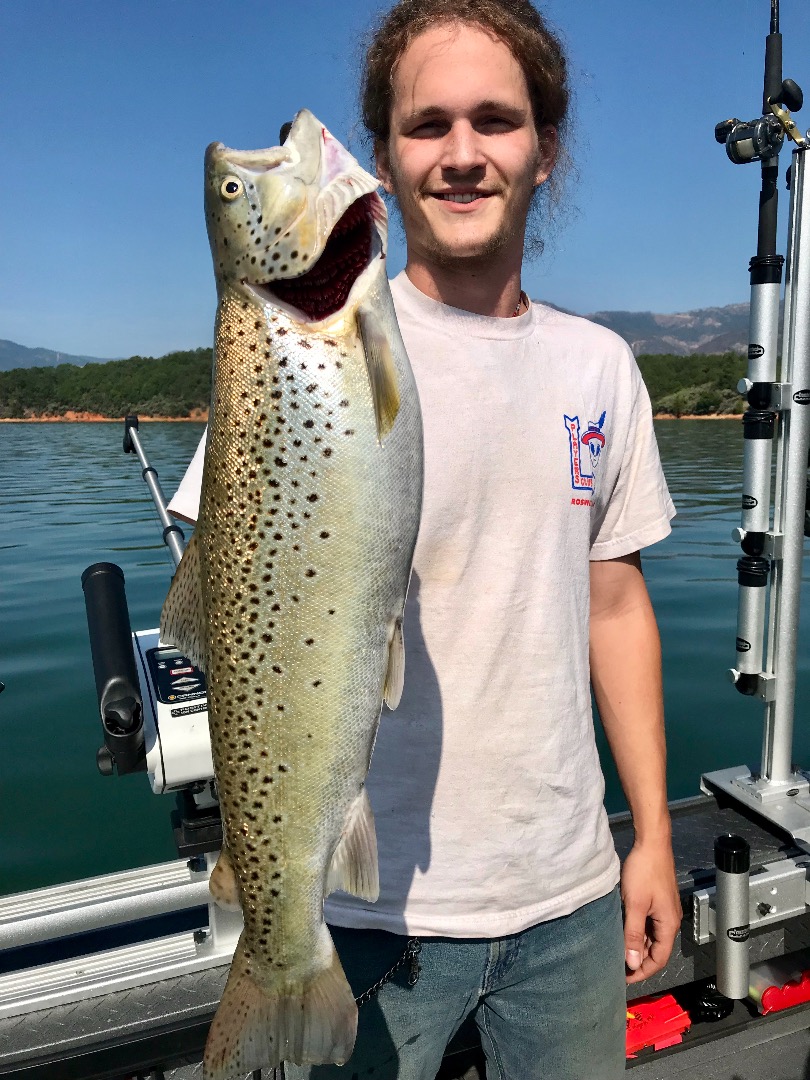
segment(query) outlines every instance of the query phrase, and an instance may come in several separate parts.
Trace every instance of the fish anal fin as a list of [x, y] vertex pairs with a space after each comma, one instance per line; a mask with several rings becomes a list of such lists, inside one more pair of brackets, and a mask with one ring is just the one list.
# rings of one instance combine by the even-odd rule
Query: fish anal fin
[[197, 536], [193, 535], [174, 574], [161, 614], [160, 635], [163, 644], [176, 646], [201, 671], [205, 671], [204, 650], [205, 633], [203, 618], [200, 557]]
[[402, 616], [395, 621], [392, 637], [389, 646], [388, 663], [384, 687], [384, 700], [389, 709], [394, 710], [399, 705], [404, 685], [405, 657]]
[[400, 399], [396, 367], [390, 344], [384, 325], [375, 309], [361, 305], [358, 310], [358, 321], [374, 407], [378, 438], [380, 442], [391, 431], [399, 411]]
[[327, 878], [326, 896], [337, 888], [372, 902], [377, 900], [379, 893], [379, 881], [376, 833], [373, 814], [366, 789], [362, 789], [349, 810], [341, 837], [333, 855]]
[[233, 911], [241, 909], [241, 897], [238, 884], [230, 857], [227, 848], [223, 846], [209, 880], [209, 889], [217, 905], [223, 909]]
[[[204, 1080], [224, 1080], [267, 1067], [277, 1067], [283, 1060], [299, 1064], [344, 1063], [352, 1053], [357, 1027], [357, 1008], [341, 965], [330, 939], [324, 951], [331, 956], [329, 963], [304, 984], [287, 986], [280, 982], [278, 991], [268, 990], [257, 963], [247, 953], [243, 933], [236, 950], [222, 999], [209, 1031], [204, 1058]], [[325, 924], [322, 931], [329, 937]]]

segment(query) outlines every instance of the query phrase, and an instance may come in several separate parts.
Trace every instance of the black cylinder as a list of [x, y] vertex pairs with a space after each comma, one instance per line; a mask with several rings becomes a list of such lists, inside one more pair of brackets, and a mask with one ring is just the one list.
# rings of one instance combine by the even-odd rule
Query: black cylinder
[[81, 579], [84, 593], [93, 666], [105, 745], [112, 755], [119, 774], [145, 769], [142, 701], [133, 650], [123, 571], [114, 563], [96, 563], [85, 569]]
[[726, 834], [716, 837], [714, 845], [714, 855], [716, 868], [726, 873], [738, 874], [748, 872], [750, 868], [750, 847], [748, 843], [743, 837], [733, 834]]
[[765, 410], [749, 409], [743, 415], [743, 435], [746, 440], [753, 440], [772, 439], [774, 435], [775, 423], [775, 413]]
[[759, 588], [767, 585], [770, 568], [769, 560], [763, 557], [751, 556], [744, 556], [737, 561], [738, 582], [740, 586]]

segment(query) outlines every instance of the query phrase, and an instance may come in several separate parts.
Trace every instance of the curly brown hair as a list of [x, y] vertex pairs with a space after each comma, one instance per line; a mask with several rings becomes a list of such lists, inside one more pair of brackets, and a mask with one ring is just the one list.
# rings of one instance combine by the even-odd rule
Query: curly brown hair
[[398, 62], [412, 41], [427, 29], [442, 23], [473, 24], [506, 44], [520, 65], [525, 75], [537, 130], [550, 123], [560, 132], [564, 125], [569, 105], [566, 59], [561, 44], [529, 0], [399, 0], [376, 27], [367, 50], [361, 86], [361, 105], [363, 122], [372, 140], [386, 142], [390, 132], [390, 120], [393, 102], [393, 76]]

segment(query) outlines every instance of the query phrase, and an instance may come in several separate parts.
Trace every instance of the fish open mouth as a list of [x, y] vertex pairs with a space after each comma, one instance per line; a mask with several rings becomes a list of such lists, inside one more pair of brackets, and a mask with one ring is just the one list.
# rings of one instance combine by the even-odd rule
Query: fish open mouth
[[296, 278], [275, 280], [258, 286], [262, 292], [270, 293], [286, 304], [300, 311], [311, 321], [319, 321], [338, 311], [345, 303], [354, 283], [369, 264], [371, 253], [373, 221], [372, 200], [379, 198], [373, 193], [360, 197], [348, 208], [335, 225], [317, 262], [304, 274]]

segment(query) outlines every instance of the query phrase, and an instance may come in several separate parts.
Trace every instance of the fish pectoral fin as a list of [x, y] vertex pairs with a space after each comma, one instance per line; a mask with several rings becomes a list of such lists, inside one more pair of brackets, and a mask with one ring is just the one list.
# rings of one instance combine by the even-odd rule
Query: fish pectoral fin
[[241, 909], [239, 888], [231, 860], [226, 847], [223, 846], [209, 880], [209, 889], [217, 905], [223, 909], [233, 911]]
[[377, 901], [379, 894], [379, 881], [376, 833], [373, 814], [366, 790], [364, 787], [349, 810], [344, 827], [329, 868], [325, 896], [339, 889], [372, 902]]
[[200, 556], [197, 536], [193, 535], [175, 572], [161, 613], [160, 638], [163, 644], [172, 645], [181, 650], [195, 666], [204, 672], [203, 643], [205, 639], [203, 621]]
[[[343, 1064], [351, 1054], [356, 1034], [357, 1010], [351, 991], [331, 940], [324, 943], [326, 956], [331, 954], [331, 961], [306, 983], [285, 993], [274, 993], [266, 989], [266, 980], [260, 980], [255, 970], [261, 959], [255, 954], [247, 957], [244, 931], [236, 949], [227, 983], [207, 1039], [204, 1058], [203, 1080], [223, 1080], [264, 1068], [278, 1066], [283, 1060], [300, 1064], [328, 1063]], [[325, 923], [322, 931], [329, 937]]]
[[403, 630], [403, 620], [401, 616], [395, 622], [392, 637], [389, 644], [388, 663], [384, 687], [384, 700], [389, 709], [394, 710], [399, 705], [404, 685], [405, 657]]
[[378, 438], [380, 442], [391, 431], [399, 411], [400, 399], [396, 368], [390, 344], [384, 325], [375, 309], [360, 304], [357, 316], [374, 406]]

